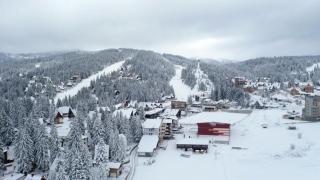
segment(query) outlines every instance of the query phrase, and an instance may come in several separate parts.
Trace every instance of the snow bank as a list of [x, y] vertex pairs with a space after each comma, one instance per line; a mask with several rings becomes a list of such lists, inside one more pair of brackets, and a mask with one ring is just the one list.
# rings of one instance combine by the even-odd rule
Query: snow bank
[[125, 61], [125, 60], [113, 64], [107, 67], [106, 67], [101, 71], [88, 77], [89, 78], [84, 79], [79, 83], [75, 86], [62, 92], [57, 94], [54, 99], [56, 103], [58, 99], [62, 99], [65, 97], [71, 96], [71, 97], [76, 95], [82, 88], [89, 87], [91, 82], [92, 81], [93, 81], [100, 77], [100, 76], [109, 74], [120, 69], [124, 63]]

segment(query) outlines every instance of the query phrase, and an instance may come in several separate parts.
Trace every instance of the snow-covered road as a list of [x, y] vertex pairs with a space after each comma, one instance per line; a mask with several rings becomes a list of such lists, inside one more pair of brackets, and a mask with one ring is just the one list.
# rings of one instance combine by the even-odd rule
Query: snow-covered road
[[183, 82], [181, 78], [181, 73], [183, 69], [184, 68], [180, 65], [175, 65], [175, 69], [176, 71], [175, 75], [171, 80], [169, 83], [173, 88], [175, 93], [175, 96], [177, 100], [187, 101], [189, 95], [190, 96], [192, 93], [192, 91], [190, 87], [184, 83]]
[[84, 79], [79, 83], [71, 88], [57, 94], [54, 99], [56, 103], [58, 99], [62, 99], [65, 97], [71, 96], [71, 97], [76, 95], [82, 88], [89, 87], [91, 82], [91, 81], [95, 80], [100, 77], [100, 76], [109, 74], [120, 69], [123, 64], [124, 64], [125, 60], [118, 62], [110, 65], [106, 67], [102, 70], [92, 75], [85, 79]]

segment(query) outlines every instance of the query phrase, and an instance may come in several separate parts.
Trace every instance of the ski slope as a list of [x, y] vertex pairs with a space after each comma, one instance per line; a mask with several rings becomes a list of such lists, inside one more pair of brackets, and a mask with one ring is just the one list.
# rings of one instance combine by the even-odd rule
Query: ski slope
[[122, 66], [124, 64], [125, 60], [118, 62], [106, 67], [102, 70], [97, 73], [92, 75], [87, 78], [82, 80], [81, 82], [74, 86], [64, 91], [59, 93], [55, 96], [54, 100], [56, 103], [58, 99], [63, 99], [64, 97], [75, 96], [82, 88], [89, 87], [91, 82], [92, 81], [96, 80], [98, 78], [103, 75], [107, 75], [115, 71], [119, 70]]
[[173, 88], [174, 90], [176, 99], [182, 101], [187, 101], [189, 95], [190, 96], [192, 93], [192, 91], [190, 87], [184, 83], [183, 82], [181, 78], [181, 73], [183, 69], [184, 68], [180, 65], [175, 65], [175, 75], [171, 80], [169, 83]]

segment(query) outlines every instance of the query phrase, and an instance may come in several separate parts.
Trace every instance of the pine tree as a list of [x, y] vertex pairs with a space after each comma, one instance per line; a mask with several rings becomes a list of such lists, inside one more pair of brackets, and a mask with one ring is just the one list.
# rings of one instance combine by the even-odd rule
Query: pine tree
[[81, 140], [80, 144], [81, 146], [77, 148], [78, 147], [73, 146], [70, 150], [73, 154], [71, 159], [72, 159], [71, 163], [70, 172], [70, 179], [85, 180], [86, 180], [90, 179], [91, 173], [90, 174], [91, 163], [91, 159], [86, 144], [85, 146]]
[[12, 123], [9, 118], [5, 111], [2, 109], [1, 108], [0, 115], [0, 141], [4, 143], [6, 145], [10, 145], [12, 142], [14, 138], [15, 132], [14, 134], [14, 129]]
[[53, 125], [51, 126], [49, 142], [50, 152], [50, 162], [52, 163], [59, 153], [60, 149], [59, 147], [60, 147], [59, 137], [58, 136], [56, 127]]
[[140, 119], [139, 116], [136, 116], [132, 118], [130, 122], [131, 126], [132, 135], [134, 140], [134, 142], [139, 142], [139, 141], [141, 138], [143, 133], [142, 132], [142, 124]]
[[18, 171], [23, 173], [27, 173], [31, 171], [33, 169], [34, 155], [34, 151], [33, 142], [26, 129], [22, 127], [21, 127], [18, 133], [16, 140], [14, 144], [14, 151], [15, 157], [18, 167]]
[[56, 103], [57, 108], [64, 106], [63, 105], [61, 100], [60, 97], [57, 101], [57, 105]]
[[[3, 170], [4, 172], [4, 153], [0, 153], [0, 174], [1, 174]], [[0, 152], [3, 152], [4, 148], [4, 146], [1, 140], [0, 141]]]
[[102, 137], [103, 139], [106, 138], [106, 137], [105, 129], [102, 123], [100, 118], [98, 116], [95, 120], [93, 128], [93, 136], [92, 138], [93, 142], [95, 145], [98, 144], [98, 143]]
[[65, 171], [65, 167], [64, 162], [60, 157], [57, 162], [57, 165], [55, 169], [55, 176], [54, 180], [69, 180], [69, 178], [66, 172]]
[[103, 120], [103, 122], [105, 129], [105, 138], [106, 144], [109, 144], [110, 146], [110, 137], [113, 132], [114, 127], [114, 123], [112, 117], [112, 115], [110, 114], [108, 114], [104, 117], [106, 118], [101, 120]]
[[113, 162], [116, 158], [117, 154], [117, 142], [118, 138], [116, 138], [117, 136], [115, 135], [115, 131], [114, 131], [111, 129], [109, 138], [108, 143], [109, 141], [110, 157]]
[[131, 128], [130, 129], [129, 119], [128, 119], [124, 117], [120, 114], [119, 116], [118, 114], [119, 128], [119, 132], [120, 134], [124, 134], [127, 138], [129, 142], [132, 142], [133, 141], [133, 137], [130, 130]]
[[125, 135], [121, 134], [119, 134], [119, 162], [121, 162], [125, 159], [126, 155], [127, 143], [127, 139]]
[[73, 121], [78, 121], [78, 124], [80, 129], [79, 129], [81, 133], [81, 134], [85, 134], [85, 124], [84, 124], [87, 120], [88, 118], [88, 116], [85, 110], [84, 112], [84, 108], [81, 108], [81, 106], [78, 106], [77, 111], [77, 117], [73, 119], [75, 120]]
[[109, 146], [105, 144], [104, 140], [102, 139], [101, 138], [95, 148], [95, 155], [94, 159], [96, 164], [98, 165], [103, 164], [107, 164], [109, 161]]
[[38, 135], [37, 140], [35, 143], [35, 149], [36, 155], [35, 157], [36, 163], [39, 169], [45, 171], [49, 169], [50, 163], [50, 156], [49, 143], [49, 139], [44, 125], [40, 125], [39, 131]]

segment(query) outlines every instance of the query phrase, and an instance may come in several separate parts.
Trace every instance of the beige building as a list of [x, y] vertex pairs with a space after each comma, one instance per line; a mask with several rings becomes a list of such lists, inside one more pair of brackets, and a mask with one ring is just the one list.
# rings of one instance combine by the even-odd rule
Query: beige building
[[316, 95], [306, 95], [305, 100], [305, 108], [303, 110], [303, 119], [306, 120], [315, 121], [320, 120], [320, 96]]

